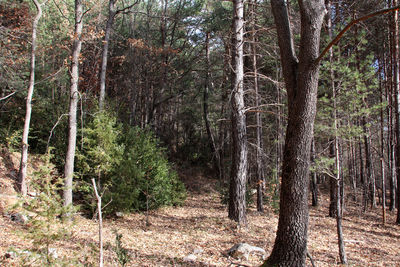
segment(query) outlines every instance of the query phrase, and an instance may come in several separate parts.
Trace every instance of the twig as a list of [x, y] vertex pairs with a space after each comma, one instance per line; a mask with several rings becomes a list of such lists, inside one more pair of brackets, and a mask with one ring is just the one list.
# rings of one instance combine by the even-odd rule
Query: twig
[[307, 256], [310, 260], [313, 267], [317, 267], [316, 266], [314, 262], [312, 257], [308, 251], [307, 252]]
[[102, 228], [102, 221], [101, 202], [101, 198], [99, 194], [98, 193], [96, 183], [94, 178], [91, 178], [97, 200], [98, 210], [99, 228], [99, 266], [102, 267], [103, 267], [103, 247]]
[[233, 265], [237, 266], [248, 267], [252, 267], [250, 265], [246, 265], [238, 262], [238, 263], [235, 262], [230, 259], [230, 257], [227, 259], [230, 261], [230, 265], [229, 266]]
[[64, 116], [68, 116], [70, 114], [62, 114], [58, 119], [58, 120], [53, 127], [50, 132], [50, 134], [48, 140], [46, 149], [47, 153], [49, 150], [49, 146], [52, 135], [54, 130], [60, 122], [61, 120]]
[[19, 91], [14, 91], [14, 92], [4, 97], [0, 98], [0, 101], [4, 100], [10, 97], [18, 92]]

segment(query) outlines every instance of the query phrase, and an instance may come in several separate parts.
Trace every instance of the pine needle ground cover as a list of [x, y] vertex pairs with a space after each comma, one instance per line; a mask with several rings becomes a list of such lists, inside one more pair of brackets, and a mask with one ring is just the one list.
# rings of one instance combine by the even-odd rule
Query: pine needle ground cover
[[[222, 254], [236, 243], [244, 242], [264, 248], [268, 253], [272, 250], [278, 218], [272, 211], [262, 215], [257, 212], [254, 206], [250, 208], [248, 216], [249, 224], [248, 229], [237, 229], [235, 224], [228, 219], [225, 206], [221, 204], [220, 195], [215, 189], [216, 180], [203, 176], [200, 169], [189, 169], [179, 173], [188, 188], [188, 197], [183, 206], [162, 208], [149, 213], [148, 224], [146, 224], [146, 213], [133, 213], [120, 218], [108, 219], [104, 221], [105, 257], [105, 266], [119, 266], [115, 251], [115, 229], [122, 237], [120, 241], [131, 257], [127, 266], [229, 266], [232, 261]], [[394, 224], [396, 214], [388, 212], [387, 225], [381, 226], [380, 208], [361, 214], [360, 209], [351, 202], [347, 202], [343, 223], [346, 248], [350, 264], [354, 266], [397, 266], [400, 261], [400, 242], [400, 227]], [[338, 262], [336, 227], [336, 220], [328, 217], [328, 195], [321, 195], [321, 205], [317, 208], [310, 208], [309, 252], [318, 266], [335, 266]], [[59, 255], [78, 258], [82, 263], [97, 265], [97, 255], [98, 227], [95, 221], [78, 216], [72, 230], [72, 235], [68, 240], [60, 241], [54, 245]], [[1, 209], [0, 222], [0, 266], [16, 266], [14, 260], [3, 257], [10, 248], [31, 249], [32, 243], [14, 232], [27, 230], [25, 226], [11, 221]], [[1, 158], [0, 189], [11, 193], [10, 184], [10, 169], [4, 166], [3, 158]], [[240, 262], [250, 266], [260, 266], [263, 260], [257, 255], [250, 255], [249, 259]], [[182, 260], [196, 249], [204, 250], [198, 256], [196, 263], [191, 264]]]

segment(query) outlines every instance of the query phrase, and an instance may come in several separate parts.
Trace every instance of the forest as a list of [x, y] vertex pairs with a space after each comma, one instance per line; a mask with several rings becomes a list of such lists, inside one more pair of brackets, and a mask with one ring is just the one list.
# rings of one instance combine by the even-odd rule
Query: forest
[[333, 266], [339, 264], [355, 266], [397, 266], [400, 261], [400, 139], [400, 93], [399, 2], [395, 0], [297, 0], [0, 0], [0, 226], [0, 266]]

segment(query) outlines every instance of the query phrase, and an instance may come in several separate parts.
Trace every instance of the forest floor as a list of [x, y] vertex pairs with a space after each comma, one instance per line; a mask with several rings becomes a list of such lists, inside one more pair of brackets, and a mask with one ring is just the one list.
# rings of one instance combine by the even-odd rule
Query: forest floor
[[[188, 168], [180, 173], [188, 189], [188, 198], [182, 207], [166, 207], [149, 213], [147, 226], [145, 213], [128, 214], [118, 218], [104, 220], [105, 266], [118, 266], [114, 249], [115, 243], [114, 229], [122, 236], [122, 243], [132, 258], [127, 266], [233, 266], [232, 262], [244, 264], [248, 266], [260, 266], [263, 261], [260, 256], [251, 254], [248, 260], [237, 260], [226, 257], [224, 252], [235, 244], [245, 242], [265, 249], [269, 255], [273, 246], [279, 216], [270, 211], [260, 215], [252, 205], [247, 212], [249, 225], [247, 229], [238, 229], [234, 223], [228, 219], [226, 207], [220, 203], [220, 195], [215, 188], [218, 181], [206, 176], [197, 168]], [[384, 227], [381, 222], [381, 209], [373, 209], [363, 213], [355, 203], [347, 201], [343, 222], [345, 245], [350, 266], [400, 266], [400, 226], [395, 225], [395, 213], [387, 212], [387, 223]], [[14, 199], [15, 193], [13, 186], [18, 164], [17, 153], [4, 155], [0, 153], [0, 266], [18, 266], [15, 261], [4, 256], [10, 248], [27, 249], [31, 248], [31, 242], [22, 238], [17, 232], [26, 231], [26, 226], [12, 221], [6, 214], [5, 205], [10, 204], [7, 198]], [[310, 220], [308, 248], [317, 266], [334, 266], [339, 262], [335, 219], [328, 218], [328, 196], [323, 194], [320, 198], [320, 207], [310, 207]], [[74, 233], [70, 239], [59, 242], [54, 245], [61, 256], [80, 258], [83, 261], [95, 263], [97, 257], [95, 252], [98, 240], [98, 226], [96, 221], [77, 216], [70, 230]], [[203, 250], [197, 256], [195, 263], [190, 264], [182, 260], [196, 249]], [[311, 265], [307, 258], [307, 266]]]

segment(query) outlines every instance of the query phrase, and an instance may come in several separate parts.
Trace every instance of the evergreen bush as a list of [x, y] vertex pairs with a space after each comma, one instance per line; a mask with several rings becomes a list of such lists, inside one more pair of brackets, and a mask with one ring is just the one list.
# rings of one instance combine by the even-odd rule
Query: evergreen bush
[[55, 168], [50, 162], [50, 153], [43, 158], [44, 163], [40, 166], [39, 170], [35, 172], [30, 182], [30, 190], [35, 193], [35, 197], [31, 198], [24, 198], [13, 208], [22, 213], [29, 219], [26, 223], [28, 230], [21, 233], [25, 239], [32, 240], [32, 250], [28, 251], [19, 251], [15, 250], [21, 265], [26, 266], [60, 266], [68, 262], [71, 263], [76, 259], [66, 259], [58, 257], [53, 246], [56, 242], [67, 238], [70, 234], [69, 228], [71, 221], [62, 221], [62, 215], [73, 212], [72, 206], [64, 207], [59, 193], [63, 188], [63, 180], [54, 173]]
[[81, 173], [81, 179], [78, 188], [78, 193], [84, 201], [84, 205], [90, 213], [95, 213], [95, 204], [90, 179], [96, 177], [104, 202], [107, 206], [103, 214], [111, 214], [118, 211], [129, 212], [141, 210], [155, 209], [161, 206], [181, 204], [186, 196], [184, 185], [179, 180], [176, 172], [172, 170], [163, 150], [159, 145], [158, 141], [149, 130], [144, 130], [136, 127], [124, 130], [125, 135], [121, 136], [122, 126], [117, 123], [114, 116], [105, 112], [97, 114], [84, 130], [83, 135], [83, 144], [78, 154], [78, 168]]

